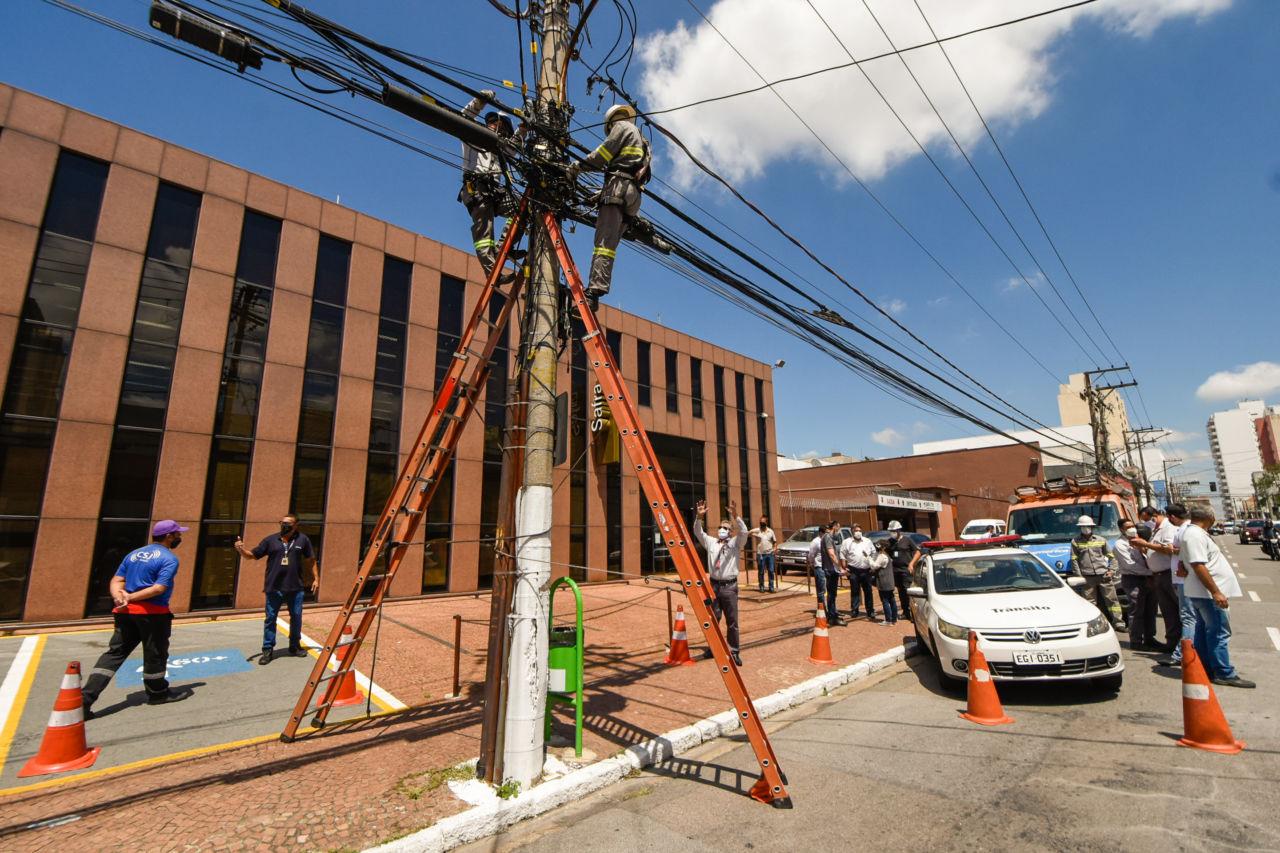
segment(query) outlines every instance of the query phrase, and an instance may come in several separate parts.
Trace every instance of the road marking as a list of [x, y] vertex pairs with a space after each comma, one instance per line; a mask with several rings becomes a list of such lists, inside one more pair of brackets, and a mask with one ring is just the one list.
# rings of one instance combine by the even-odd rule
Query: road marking
[[1261, 600], [1257, 592], [1249, 589], [1248, 594], [1251, 600], [1255, 602], [1260, 602]]
[[1273, 644], [1277, 651], [1280, 651], [1280, 629], [1273, 627], [1267, 627], [1267, 631]]
[[[401, 702], [383, 688], [371, 682], [366, 675], [353, 668], [357, 684], [385, 711], [406, 711], [409, 707]], [[324, 647], [305, 633], [301, 633], [301, 640], [303, 645], [313, 657], [319, 657], [319, 650]], [[287, 633], [289, 629], [288, 623], [282, 618], [277, 618], [277, 628]], [[331, 656], [328, 667], [331, 671], [337, 671], [337, 661]]]
[[34, 678], [46, 639], [45, 634], [24, 637], [17, 653], [0, 687], [0, 769], [4, 765]]

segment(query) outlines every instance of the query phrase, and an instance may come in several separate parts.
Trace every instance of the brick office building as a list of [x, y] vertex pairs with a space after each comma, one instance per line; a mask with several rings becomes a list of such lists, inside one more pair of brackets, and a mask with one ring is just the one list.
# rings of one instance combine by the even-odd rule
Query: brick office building
[[[321, 601], [337, 601], [349, 591], [365, 538], [416, 435], [480, 286], [481, 269], [470, 254], [210, 158], [10, 87], [0, 86], [0, 534], [0, 621], [67, 620], [107, 613], [106, 585], [122, 554], [146, 541], [149, 521], [170, 516], [189, 526], [172, 603], [177, 611], [255, 607], [260, 603], [263, 563], [240, 563], [229, 546], [239, 533], [251, 544], [274, 530], [281, 514], [295, 510], [321, 551]], [[715, 511], [732, 497], [748, 516], [777, 503], [770, 367], [604, 305], [599, 314], [682, 507], [705, 495]], [[596, 460], [591, 430], [593, 385], [580, 346], [566, 349], [558, 385], [570, 398], [567, 459], [555, 476], [554, 571], [592, 582], [667, 568], [636, 483], [624, 464]], [[489, 587], [494, 553], [482, 543], [497, 521], [503, 392], [514, 335], [510, 330], [481, 406], [463, 437], [449, 482], [441, 486], [419, 538], [391, 589], [397, 597]]]

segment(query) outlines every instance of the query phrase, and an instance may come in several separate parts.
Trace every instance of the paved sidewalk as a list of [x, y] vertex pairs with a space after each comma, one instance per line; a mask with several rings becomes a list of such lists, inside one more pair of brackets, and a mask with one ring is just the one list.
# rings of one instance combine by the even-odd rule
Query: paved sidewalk
[[[438, 771], [478, 755], [482, 680], [489, 600], [480, 596], [389, 604], [380, 629], [376, 663], [363, 654], [358, 666], [412, 710], [400, 714], [349, 723], [292, 745], [270, 742], [45, 789], [0, 796], [0, 846], [7, 850], [280, 850], [358, 849], [415, 831], [466, 807], [449, 793]], [[584, 747], [603, 758], [630, 744], [729, 708], [731, 704], [712, 662], [668, 668], [661, 663], [668, 640], [666, 583], [584, 586], [587, 696]], [[800, 581], [771, 596], [743, 587], [742, 605], [744, 678], [755, 697], [804, 680], [825, 669], [808, 663], [813, 600]], [[849, 663], [901, 643], [911, 629], [905, 622], [891, 629], [864, 620], [831, 632], [836, 662]], [[451, 689], [453, 614], [462, 615], [462, 698], [443, 699]], [[322, 638], [332, 623], [332, 611], [307, 613], [303, 628], [311, 637]], [[568, 715], [558, 716], [557, 741], [572, 734]], [[695, 658], [702, 647], [696, 625], [689, 629]], [[95, 736], [94, 721], [88, 725], [91, 744]], [[566, 615], [562, 599], [557, 620]]]

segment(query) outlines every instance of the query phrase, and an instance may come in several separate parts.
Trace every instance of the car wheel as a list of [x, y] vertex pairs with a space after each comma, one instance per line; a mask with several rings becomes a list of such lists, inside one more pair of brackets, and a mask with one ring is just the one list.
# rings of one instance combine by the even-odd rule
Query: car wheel
[[1113, 675], [1100, 677], [1093, 679], [1093, 685], [1101, 691], [1115, 693], [1120, 691], [1123, 680], [1123, 673], [1118, 673]]
[[934, 663], [934, 666], [940, 688], [945, 692], [955, 694], [967, 689], [967, 679], [958, 678], [946, 671], [936, 650], [936, 644], [926, 644]]

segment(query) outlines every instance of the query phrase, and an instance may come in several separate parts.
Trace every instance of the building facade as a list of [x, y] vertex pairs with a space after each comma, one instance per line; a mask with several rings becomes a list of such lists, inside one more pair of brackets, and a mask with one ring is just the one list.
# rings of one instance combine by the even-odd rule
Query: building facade
[[1248, 511], [1245, 502], [1253, 499], [1253, 474], [1263, 469], [1255, 421], [1264, 416], [1266, 407], [1262, 401], [1241, 401], [1235, 409], [1213, 413], [1207, 423], [1207, 433], [1225, 513], [1228, 519], [1234, 519]]
[[[272, 532], [283, 514], [294, 511], [320, 551], [320, 601], [340, 601], [353, 583], [361, 552], [407, 451], [412, 447], [481, 286], [481, 268], [471, 254], [254, 174], [20, 90], [0, 86], [0, 585], [0, 621], [71, 620], [109, 613], [107, 584], [122, 555], [146, 542], [151, 521], [169, 516], [188, 526], [173, 598], [174, 611], [252, 608], [262, 601], [263, 563], [241, 562], [230, 547], [238, 535], [251, 544]], [[715, 512], [732, 499], [748, 517], [777, 506], [772, 376], [766, 365], [604, 305], [598, 315], [686, 517], [704, 495]], [[585, 581], [617, 579], [670, 568], [637, 484], [624, 461], [609, 461], [593, 406], [595, 385], [579, 343], [566, 346], [557, 387], [568, 395], [565, 458], [555, 476], [554, 572]], [[492, 584], [506, 390], [517, 333], [508, 328], [478, 409], [390, 593], [396, 597], [477, 590]]]
[[[1126, 403], [1119, 390], [1111, 389], [1097, 392], [1098, 408], [1097, 416], [1106, 433], [1107, 449], [1114, 452], [1125, 450], [1128, 444], [1126, 435], [1131, 428]], [[1092, 428], [1091, 408], [1084, 394], [1086, 377], [1083, 372], [1069, 375], [1067, 383], [1059, 386], [1058, 403], [1061, 424], [1066, 427], [1083, 426]], [[1090, 430], [1090, 444], [1093, 435]]]
[[866, 529], [883, 529], [892, 519], [901, 522], [906, 529], [945, 539], [954, 538], [969, 520], [981, 518], [1005, 518], [1011, 497], [1019, 487], [1042, 482], [1042, 460], [1038, 449], [1017, 444], [875, 460], [853, 461], [792, 468], [779, 472], [784, 525], [788, 533], [793, 529], [831, 519], [860, 524]]

